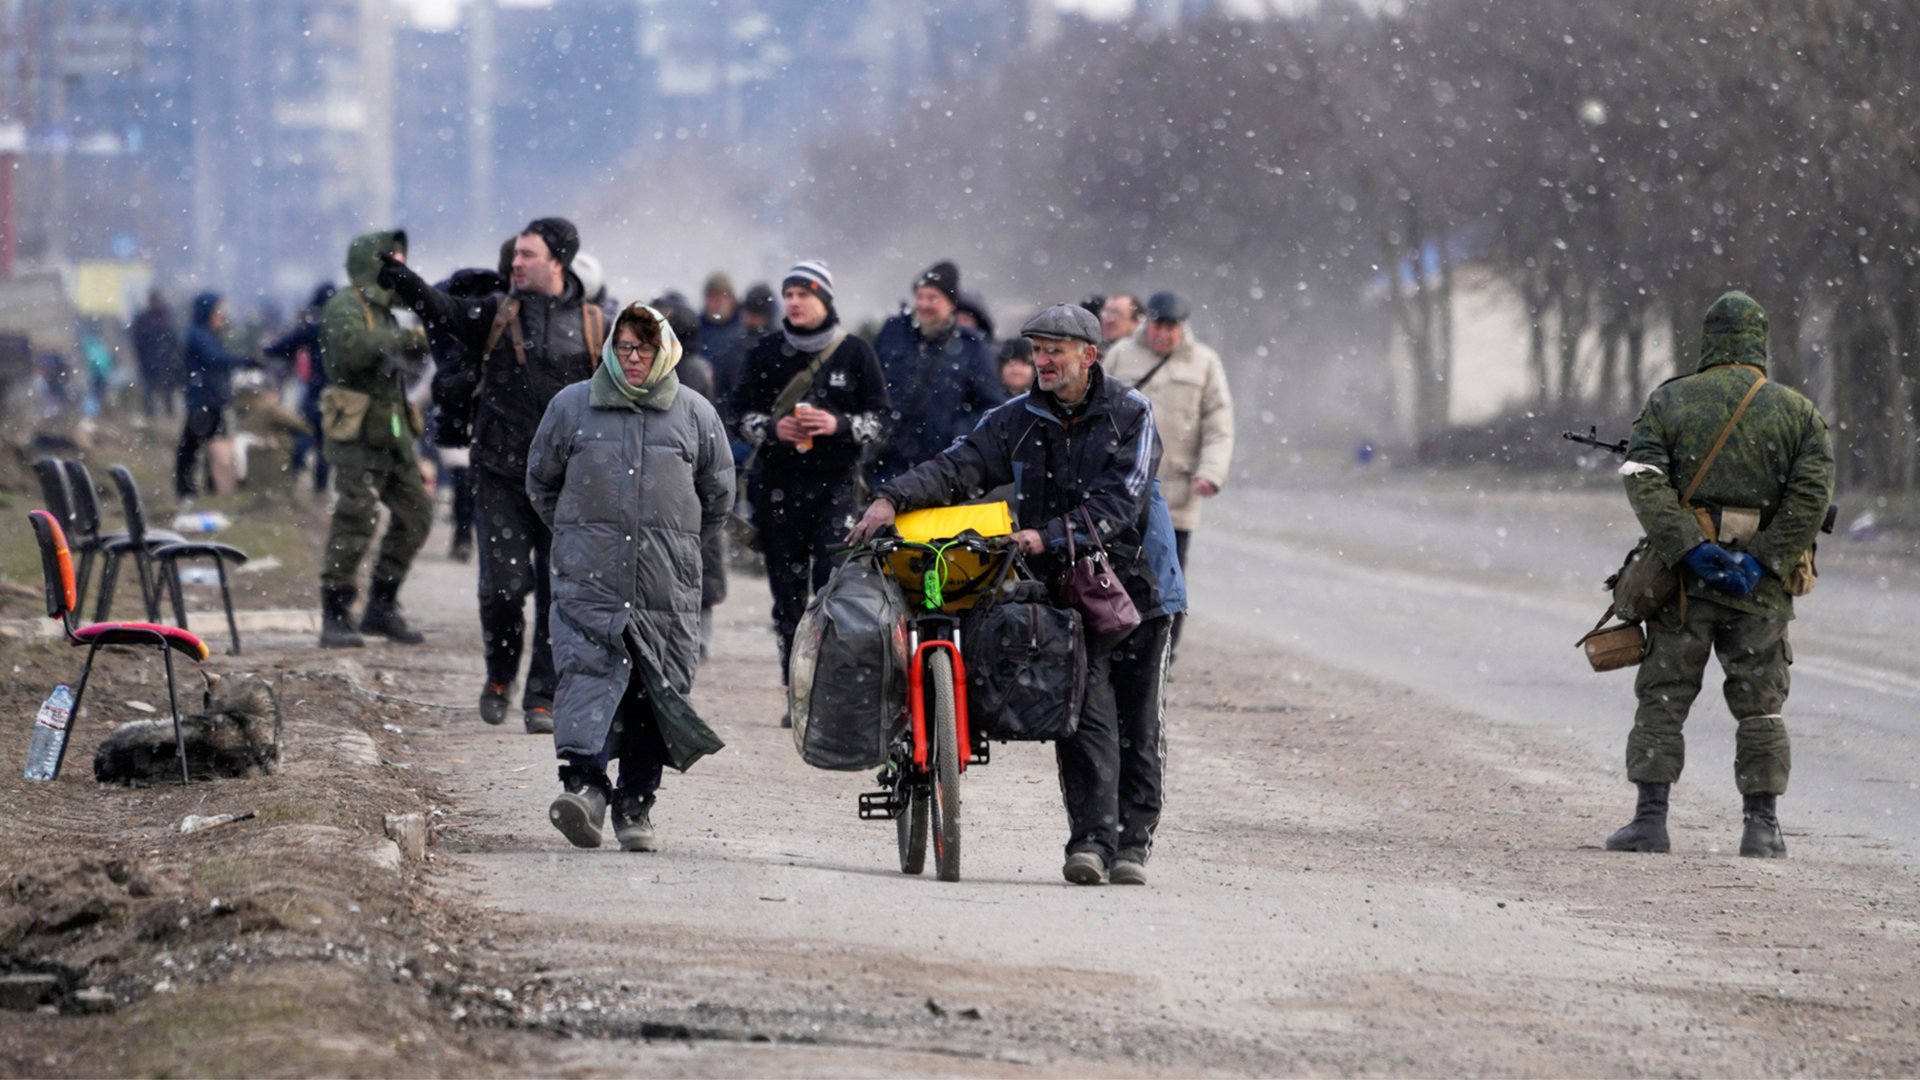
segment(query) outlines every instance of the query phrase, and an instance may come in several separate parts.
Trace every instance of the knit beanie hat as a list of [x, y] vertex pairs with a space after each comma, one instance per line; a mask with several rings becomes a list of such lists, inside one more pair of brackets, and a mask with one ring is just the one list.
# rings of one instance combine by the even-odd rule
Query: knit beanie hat
[[943, 260], [934, 264], [921, 274], [914, 282], [914, 288], [929, 287], [936, 289], [946, 296], [950, 302], [957, 304], [959, 299], [959, 270], [952, 262]]
[[782, 283], [782, 290], [796, 286], [807, 289], [815, 294], [831, 309], [833, 302], [833, 280], [831, 272], [824, 261], [816, 259], [799, 261], [791, 268]]
[[580, 248], [580, 238], [577, 228], [566, 219], [554, 217], [535, 219], [522, 231], [540, 236], [546, 243], [553, 257], [565, 267], [569, 267]]

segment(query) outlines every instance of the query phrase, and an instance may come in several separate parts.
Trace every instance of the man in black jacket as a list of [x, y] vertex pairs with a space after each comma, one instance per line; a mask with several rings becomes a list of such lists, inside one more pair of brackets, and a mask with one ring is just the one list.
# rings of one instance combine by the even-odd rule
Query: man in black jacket
[[885, 436], [889, 405], [884, 377], [870, 345], [842, 329], [832, 303], [832, 275], [823, 262], [808, 260], [793, 266], [781, 286], [786, 316], [781, 333], [766, 335], [752, 348], [729, 410], [739, 436], [754, 450], [748, 490], [767, 565], [784, 685], [794, 633], [811, 593], [825, 585], [833, 569], [832, 555], [857, 508], [856, 482], [862, 451]]
[[[1101, 326], [1091, 313], [1078, 305], [1056, 305], [1029, 320], [1020, 333], [1034, 342], [1037, 389], [988, 412], [975, 429], [941, 454], [883, 485], [847, 540], [858, 545], [894, 521], [897, 512], [955, 503], [1008, 483], [1015, 487], [1014, 540], [1029, 557], [1029, 565], [1057, 588], [1068, 569], [1067, 536], [1071, 528], [1085, 548], [1089, 516], [1135, 606], [1143, 613], [1159, 609], [1157, 583], [1143, 552], [1147, 513], [1161, 451], [1150, 404], [1142, 394], [1105, 375], [1097, 360]], [[1070, 829], [1063, 875], [1079, 885], [1114, 883], [1145, 884], [1145, 866], [1159, 812], [1163, 754], [1158, 752], [1160, 707], [1120, 709], [1116, 689], [1139, 686], [1137, 666], [1164, 663], [1170, 617], [1162, 614], [1117, 638], [1088, 638], [1088, 681], [1080, 725], [1074, 736], [1057, 743], [1058, 765]], [[1128, 752], [1135, 747], [1154, 747], [1155, 753]]]
[[530, 223], [514, 241], [508, 294], [464, 299], [434, 288], [400, 262], [386, 262], [379, 280], [419, 315], [431, 332], [446, 332], [459, 340], [479, 365], [472, 442], [479, 557], [479, 602], [488, 674], [480, 699], [480, 715], [488, 724], [503, 724], [525, 644], [524, 604], [530, 591], [536, 602], [534, 640], [522, 700], [527, 733], [552, 733], [551, 705], [557, 683], [548, 632], [550, 535], [525, 492], [529, 446], [548, 405], [561, 388], [591, 377], [605, 332], [605, 314], [587, 300], [569, 266], [580, 245], [577, 229], [563, 218], [541, 218]]

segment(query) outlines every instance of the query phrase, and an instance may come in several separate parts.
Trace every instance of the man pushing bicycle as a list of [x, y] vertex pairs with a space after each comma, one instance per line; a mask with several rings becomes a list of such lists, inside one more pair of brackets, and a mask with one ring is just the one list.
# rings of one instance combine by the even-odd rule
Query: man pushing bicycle
[[1070, 570], [1069, 533], [1080, 551], [1104, 544], [1110, 567], [1143, 619], [1130, 632], [1087, 637], [1088, 690], [1077, 732], [1057, 744], [1058, 767], [1070, 829], [1063, 874], [1072, 884], [1142, 884], [1162, 804], [1164, 685], [1171, 617], [1161, 583], [1170, 574], [1168, 593], [1179, 591], [1178, 566], [1149, 556], [1148, 529], [1165, 510], [1154, 485], [1161, 450], [1147, 398], [1105, 374], [1098, 361], [1100, 323], [1081, 306], [1062, 304], [1045, 309], [1026, 323], [1020, 334], [1034, 343], [1035, 389], [988, 412], [973, 431], [938, 456], [883, 484], [847, 539], [861, 545], [904, 511], [956, 503], [1009, 483], [1014, 487], [1015, 541], [1035, 572], [1059, 590]]

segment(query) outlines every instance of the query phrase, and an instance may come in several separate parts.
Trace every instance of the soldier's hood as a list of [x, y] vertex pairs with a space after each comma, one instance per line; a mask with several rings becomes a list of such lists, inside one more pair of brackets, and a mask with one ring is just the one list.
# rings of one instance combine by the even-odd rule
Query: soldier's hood
[[1765, 312], [1757, 302], [1743, 292], [1731, 291], [1721, 296], [1709, 309], [1704, 320], [1701, 356], [1696, 371], [1727, 364], [1748, 364], [1766, 370], [1768, 362], [1768, 322]]
[[371, 299], [385, 302], [389, 294], [377, 286], [377, 278], [381, 265], [379, 257], [384, 252], [407, 252], [407, 236], [404, 230], [387, 230], [367, 233], [357, 237], [350, 243], [346, 260], [346, 268], [350, 282]]

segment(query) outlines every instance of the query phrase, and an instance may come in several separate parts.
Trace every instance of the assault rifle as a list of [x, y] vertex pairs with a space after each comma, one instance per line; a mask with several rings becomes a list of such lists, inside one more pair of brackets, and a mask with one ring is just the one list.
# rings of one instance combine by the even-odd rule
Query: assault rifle
[[[1616, 442], [1605, 442], [1598, 437], [1597, 426], [1591, 426], [1585, 435], [1572, 431], [1563, 432], [1563, 439], [1624, 456], [1628, 450], [1628, 440], [1622, 439]], [[1832, 534], [1836, 525], [1838, 509], [1837, 505], [1829, 504], [1819, 531], [1828, 534]]]
[[1616, 442], [1609, 443], [1601, 440], [1598, 435], [1596, 426], [1590, 426], [1588, 433], [1583, 435], [1572, 431], [1563, 432], [1564, 439], [1624, 456], [1628, 450], [1628, 441], [1624, 438]]

